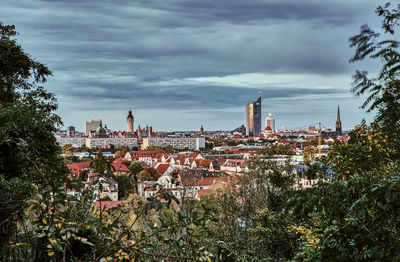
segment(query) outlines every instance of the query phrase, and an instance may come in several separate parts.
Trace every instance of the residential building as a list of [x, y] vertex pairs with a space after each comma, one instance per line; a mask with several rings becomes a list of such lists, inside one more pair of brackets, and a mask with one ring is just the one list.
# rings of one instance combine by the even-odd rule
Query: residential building
[[[95, 200], [103, 199], [107, 197], [111, 199], [111, 201], [117, 201], [118, 199], [118, 183], [112, 179], [105, 176], [100, 175], [96, 173], [88, 173], [88, 178], [85, 184], [85, 189], [88, 189], [93, 190]], [[98, 180], [100, 182], [96, 183], [94, 183]]]
[[70, 144], [75, 147], [80, 147], [86, 144], [86, 138], [82, 137], [56, 137], [56, 139], [58, 143], [61, 147], [67, 144]]
[[186, 148], [190, 150], [200, 150], [200, 148], [205, 148], [205, 138], [203, 137], [150, 137], [146, 138], [143, 138], [143, 141], [142, 148], [145, 149], [149, 146], [157, 146], [162, 147], [171, 146], [176, 149], [184, 149]]
[[86, 138], [86, 142], [85, 140], [86, 147], [91, 148], [109, 148], [111, 145], [115, 147], [123, 146], [127, 146], [131, 148], [133, 147], [137, 147], [138, 145], [138, 139], [133, 137], [89, 137], [91, 138]]

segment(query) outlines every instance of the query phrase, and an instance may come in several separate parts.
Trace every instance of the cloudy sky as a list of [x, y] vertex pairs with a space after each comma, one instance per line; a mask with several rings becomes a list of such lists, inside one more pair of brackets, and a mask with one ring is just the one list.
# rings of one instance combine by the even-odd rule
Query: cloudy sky
[[348, 46], [348, 39], [359, 31], [360, 26], [367, 23], [373, 27], [379, 25], [373, 11], [380, 1], [364, 0], [194, 0], [2, 0], [0, 4], [0, 20], [5, 24], [14, 24], [19, 33], [18, 40], [26, 51], [50, 68], [54, 75], [46, 84], [46, 88], [56, 94], [60, 105], [58, 112], [66, 125], [73, 125], [79, 130], [83, 130], [83, 122], [92, 118], [100, 118], [113, 130], [125, 130], [127, 111], [133, 106], [135, 125], [152, 125], [154, 130], [197, 130], [202, 123], [207, 130], [231, 130], [245, 123], [245, 104], [256, 99], [260, 91], [263, 98], [263, 118], [270, 112], [275, 116], [278, 127], [303, 127], [320, 121], [327, 127], [334, 127], [337, 108], [340, 104], [344, 129], [352, 128], [364, 118], [369, 120], [373, 117], [359, 108], [363, 100], [350, 93], [351, 76], [356, 68], [376, 72], [380, 65], [361, 63], [353, 65], [348, 63], [353, 51]]

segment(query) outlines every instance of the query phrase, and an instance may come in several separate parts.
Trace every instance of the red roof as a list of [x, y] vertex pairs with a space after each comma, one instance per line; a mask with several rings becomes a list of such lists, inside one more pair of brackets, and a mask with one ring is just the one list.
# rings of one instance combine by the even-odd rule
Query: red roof
[[125, 164], [121, 163], [125, 160], [123, 159], [125, 158], [121, 157], [113, 161], [112, 165], [114, 166], [115, 170], [115, 172], [129, 172], [129, 171], [128, 167]]
[[138, 159], [142, 157], [160, 158], [163, 157], [161, 156], [167, 153], [163, 150], [161, 149], [159, 150], [152, 150], [134, 151], [130, 151], [129, 153], [133, 159]]
[[195, 177], [191, 178], [182, 178], [182, 182], [184, 186], [209, 186], [214, 184], [217, 182], [222, 180], [222, 178], [220, 177]]
[[90, 161], [87, 161], [83, 162], [79, 162], [75, 163], [67, 164], [68, 169], [70, 170], [71, 174], [76, 175], [77, 175], [85, 169], [90, 167]]
[[161, 174], [162, 174], [166, 172], [170, 166], [169, 164], [159, 164], [156, 169], [160, 175]]
[[206, 167], [204, 168], [209, 168], [210, 164], [211, 164], [212, 160], [204, 160], [200, 159], [202, 160], [196, 160], [196, 161], [197, 166]]
[[200, 155], [200, 156], [204, 158], [204, 156], [200, 153], [192, 153], [194, 154], [189, 154], [191, 155], [187, 156], [194, 159]]

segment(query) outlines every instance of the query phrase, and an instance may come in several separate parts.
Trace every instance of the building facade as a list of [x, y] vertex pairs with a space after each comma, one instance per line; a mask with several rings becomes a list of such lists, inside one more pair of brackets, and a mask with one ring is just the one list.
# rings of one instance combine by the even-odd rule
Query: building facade
[[256, 136], [260, 134], [261, 132], [261, 95], [256, 101], [246, 104], [246, 135], [249, 136]]
[[70, 144], [75, 147], [80, 147], [86, 144], [86, 138], [82, 137], [56, 137], [58, 143], [61, 147], [67, 144]]
[[84, 124], [85, 135], [88, 136], [90, 136], [92, 132], [96, 131], [97, 128], [101, 125], [102, 125], [102, 120], [100, 119], [91, 119], [90, 121], [86, 121]]
[[86, 147], [91, 148], [108, 148], [112, 145], [115, 147], [123, 146], [127, 146], [131, 148], [133, 147], [137, 147], [138, 145], [138, 140], [137, 138], [125, 137], [102, 137], [104, 138], [98, 137], [92, 137], [90, 138], [86, 138], [85, 145], [86, 143]]
[[162, 147], [171, 146], [176, 149], [184, 149], [186, 148], [190, 150], [200, 150], [200, 148], [205, 148], [205, 138], [203, 137], [176, 137], [172, 138], [168, 137], [149, 137], [147, 138], [143, 138], [143, 141], [142, 148], [145, 149], [149, 146], [157, 146]]

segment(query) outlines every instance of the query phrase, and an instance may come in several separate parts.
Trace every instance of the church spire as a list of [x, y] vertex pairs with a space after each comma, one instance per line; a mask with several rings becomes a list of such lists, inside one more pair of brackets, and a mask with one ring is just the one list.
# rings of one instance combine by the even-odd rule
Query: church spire
[[336, 132], [342, 132], [342, 125], [340, 117], [340, 110], [338, 105], [337, 115], [336, 126]]

